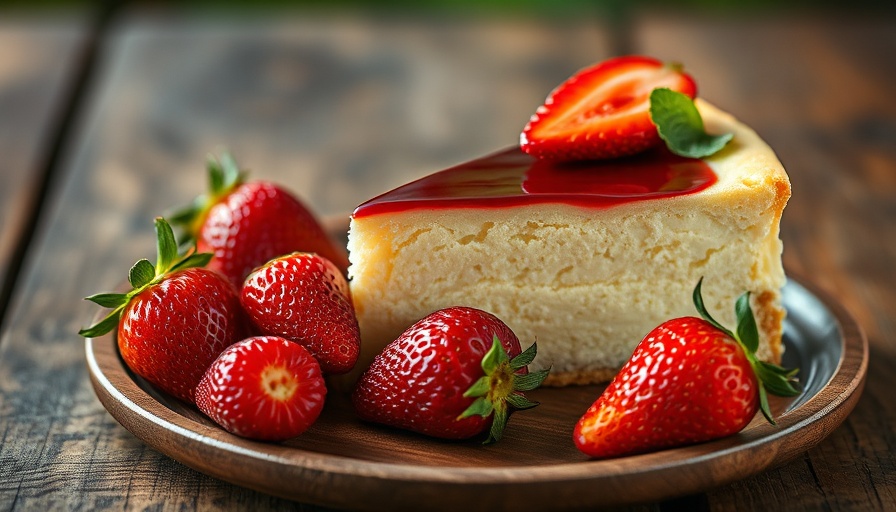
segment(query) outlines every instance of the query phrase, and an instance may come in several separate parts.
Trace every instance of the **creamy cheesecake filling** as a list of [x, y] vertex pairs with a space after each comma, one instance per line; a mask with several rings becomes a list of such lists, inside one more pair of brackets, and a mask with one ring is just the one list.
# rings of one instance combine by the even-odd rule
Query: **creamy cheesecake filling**
[[760, 358], [778, 361], [783, 313], [779, 294], [784, 282], [778, 229], [782, 211], [791, 191], [787, 177], [773, 153], [750, 129], [704, 103], [699, 103], [708, 129], [735, 131], [732, 145], [706, 161], [718, 180], [692, 193], [589, 207], [575, 201], [541, 200], [526, 204], [479, 201], [475, 207], [432, 204], [425, 208], [412, 201], [404, 206], [393, 204], [379, 211], [355, 213], [349, 235], [351, 287], [362, 335], [362, 354], [356, 374], [386, 345], [417, 320], [435, 310], [456, 305], [477, 307], [496, 314], [512, 328], [525, 346], [537, 339], [540, 351], [535, 367], [553, 366], [548, 384], [560, 385], [607, 381], [630, 355], [636, 344], [655, 326], [673, 317], [697, 315], [690, 297], [699, 277], [704, 277], [703, 293], [707, 308], [723, 325], [735, 325], [734, 300], [749, 289], [760, 330]]

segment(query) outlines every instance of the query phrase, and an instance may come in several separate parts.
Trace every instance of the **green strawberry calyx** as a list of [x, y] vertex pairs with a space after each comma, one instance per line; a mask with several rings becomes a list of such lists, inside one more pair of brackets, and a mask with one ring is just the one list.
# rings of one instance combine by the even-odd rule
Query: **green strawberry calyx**
[[538, 402], [529, 401], [522, 392], [533, 390], [542, 384], [551, 368], [521, 375], [517, 372], [524, 368], [533, 361], [537, 353], [536, 342], [511, 360], [497, 336], [493, 336], [493, 345], [483, 358], [481, 364], [484, 374], [464, 393], [463, 397], [476, 397], [475, 401], [457, 418], [461, 419], [478, 415], [486, 418], [493, 413], [493, 418], [488, 436], [483, 444], [491, 444], [501, 439], [510, 412], [508, 405], [517, 410], [523, 410], [537, 406]]
[[127, 278], [132, 288], [128, 293], [100, 293], [85, 298], [103, 307], [112, 308], [111, 312], [97, 323], [87, 328], [79, 330], [79, 335], [90, 338], [94, 338], [106, 334], [118, 325], [122, 313], [132, 298], [176, 271], [196, 267], [205, 267], [212, 257], [212, 253], [196, 253], [193, 246], [181, 255], [178, 251], [178, 246], [172, 228], [164, 218], [159, 217], [154, 220], [157, 237], [157, 260], [155, 266], [145, 259], [141, 259], [131, 267]]
[[192, 243], [197, 238], [210, 209], [216, 204], [226, 197], [246, 181], [247, 173], [240, 170], [234, 158], [229, 153], [225, 152], [219, 157], [209, 155], [207, 159], [207, 170], [209, 182], [209, 191], [195, 198], [191, 204], [173, 213], [169, 216], [171, 223], [183, 229], [182, 243]]
[[759, 344], [759, 337], [757, 325], [750, 304], [750, 293], [746, 292], [737, 299], [735, 306], [737, 321], [737, 330], [733, 332], [723, 326], [712, 317], [706, 309], [703, 301], [701, 289], [702, 277], [693, 291], [693, 299], [695, 306], [703, 319], [730, 337], [737, 341], [743, 350], [758, 380], [760, 408], [764, 416], [772, 425], [777, 425], [771, 413], [767, 397], [768, 393], [784, 397], [795, 396], [801, 393], [794, 385], [796, 375], [800, 369], [786, 369], [778, 365], [759, 360], [756, 354]]

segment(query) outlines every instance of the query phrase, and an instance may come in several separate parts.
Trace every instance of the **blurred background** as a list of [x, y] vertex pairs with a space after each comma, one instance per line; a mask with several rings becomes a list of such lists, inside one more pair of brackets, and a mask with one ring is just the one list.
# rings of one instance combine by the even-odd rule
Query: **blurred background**
[[[805, 64], [798, 61], [778, 72], [763, 59], [774, 54], [777, 45], [797, 45], [810, 52], [814, 33], [804, 33], [808, 20], [823, 19], [828, 26], [859, 36], [867, 23], [872, 31], [895, 30], [893, 1], [653, 0], [430, 0], [381, 0], [144, 1], [6, 0], [0, 4], [0, 24], [6, 37], [34, 38], [30, 55], [7, 53], [0, 74], [0, 107], [11, 110], [25, 106], [14, 93], [47, 86], [45, 75], [26, 73], [42, 43], [51, 51], [71, 52], [60, 60], [74, 67], [66, 72], [81, 116], [67, 116], [66, 150], [81, 154], [87, 127], [99, 130], [93, 150], [114, 151], [121, 167], [134, 160], [164, 176], [164, 169], [192, 162], [193, 172], [183, 168], [184, 190], [197, 190], [205, 176], [196, 171], [208, 150], [228, 146], [246, 166], [261, 173], [287, 162], [294, 166], [291, 181], [324, 215], [349, 211], [371, 191], [383, 191], [417, 175], [514, 143], [521, 127], [551, 88], [580, 68], [615, 54], [644, 53], [682, 62], [696, 77], [704, 96], [730, 109], [752, 96], [759, 104], [737, 114], [764, 129], [780, 128], [759, 115], [778, 112], [776, 88], [804, 86], [793, 81]], [[729, 83], [712, 68], [738, 62], [755, 70], [739, 83]], [[318, 179], [322, 170], [345, 180]], [[53, 46], [53, 37], [69, 42]]]
[[[552, 88], [579, 69], [613, 55], [641, 53], [683, 63], [699, 83], [700, 95], [742, 118], [768, 140], [786, 163], [812, 157], [792, 150], [796, 139], [813, 138], [826, 144], [892, 143], [893, 117], [889, 96], [862, 82], [865, 75], [888, 80], [894, 73], [896, 2], [880, 0], [750, 0], [567, 0], [442, 0], [168, 1], [5, 0], [0, 5], [0, 92], [0, 109], [10, 122], [0, 124], [0, 150], [12, 156], [0, 164], [5, 187], [14, 190], [16, 176], [78, 176], [81, 169], [98, 169], [87, 182], [69, 178], [73, 193], [126, 216], [118, 221], [129, 225], [189, 199], [204, 187], [205, 154], [227, 148], [258, 177], [284, 178], [320, 215], [344, 215], [370, 196], [434, 170], [516, 143], [520, 129]], [[141, 174], [128, 186], [120, 184], [125, 168]], [[161, 184], [177, 175], [176, 187]], [[164, 197], [145, 192], [166, 189]]]

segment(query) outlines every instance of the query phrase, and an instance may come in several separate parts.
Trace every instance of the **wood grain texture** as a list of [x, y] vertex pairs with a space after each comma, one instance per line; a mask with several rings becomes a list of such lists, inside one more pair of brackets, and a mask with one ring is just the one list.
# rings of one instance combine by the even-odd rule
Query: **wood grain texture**
[[705, 97], [737, 115], [755, 129], [776, 150], [790, 176], [794, 193], [781, 222], [785, 264], [812, 279], [839, 298], [868, 332], [871, 355], [868, 382], [862, 399], [845, 424], [823, 443], [784, 468], [708, 493], [709, 508], [732, 511], [748, 504], [750, 508], [775, 509], [786, 500], [791, 510], [896, 510], [896, 402], [892, 398], [892, 384], [896, 375], [896, 271], [896, 118], [896, 100], [891, 85], [896, 78], [892, 57], [896, 51], [896, 33], [893, 19], [745, 19], [681, 18], [658, 16], [643, 19], [637, 39], [641, 51], [684, 61], [696, 78]]
[[[36, 209], [37, 197], [46, 164], [46, 154], [52, 150], [54, 128], [61, 122], [62, 105], [78, 71], [75, 58], [86, 27], [78, 20], [49, 20], [21, 17], [0, 18], [0, 120], [0, 240], [0, 290], [5, 290], [11, 278], [19, 245]], [[0, 314], [6, 308], [5, 297], [0, 295]]]
[[[64, 166], [43, 209], [44, 218], [9, 308], [0, 343], [0, 510], [322, 510], [223, 482], [193, 470], [148, 447], [121, 426], [103, 408], [91, 388], [80, 339], [75, 334], [97, 311], [80, 297], [117, 286], [135, 259], [153, 256], [152, 217], [191, 198], [204, 187], [204, 154], [224, 144], [258, 177], [284, 182], [321, 214], [345, 213], [363, 200], [408, 179], [509, 144], [548, 90], [577, 68], [607, 56], [608, 41], [588, 18], [574, 21], [369, 19], [313, 15], [210, 19], [199, 16], [151, 17], [136, 12], [120, 21], [104, 49], [98, 78], [61, 160]], [[896, 43], [892, 19], [854, 25], [839, 19], [727, 20], [663, 16], [636, 18], [630, 44], [637, 50], [684, 61], [697, 77], [705, 96], [753, 125], [778, 152], [794, 179], [794, 195], [783, 222], [786, 263], [846, 304], [869, 334], [872, 354], [865, 394], [848, 420], [828, 438], [783, 468], [697, 496], [625, 510], [764, 509], [895, 509], [896, 406], [887, 392], [896, 375], [894, 284], [896, 168], [892, 57]]]
[[66, 509], [309, 510], [306, 506], [235, 486], [194, 471], [151, 449], [118, 425], [99, 403], [90, 386], [78, 331], [97, 310], [80, 298], [118, 285], [136, 259], [153, 256], [152, 217], [199, 194], [205, 186], [204, 155], [224, 144], [258, 177], [284, 182], [319, 213], [347, 212], [362, 200], [407, 179], [513, 142], [522, 124], [550, 87], [577, 68], [605, 56], [601, 35], [585, 20], [554, 25], [527, 21], [402, 20], [301, 16], [253, 19], [153, 18], [137, 14], [120, 20], [103, 49], [97, 79], [62, 157], [63, 168], [45, 204], [42, 224], [8, 316], [0, 348], [0, 509], [35, 510]]

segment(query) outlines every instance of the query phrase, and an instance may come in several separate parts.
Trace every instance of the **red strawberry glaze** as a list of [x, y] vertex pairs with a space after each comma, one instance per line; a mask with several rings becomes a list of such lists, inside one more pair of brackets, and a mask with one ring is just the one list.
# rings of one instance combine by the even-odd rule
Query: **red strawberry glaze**
[[368, 201], [357, 208], [352, 216], [356, 218], [420, 209], [469, 208], [489, 209], [538, 204], [560, 203], [589, 208], [605, 208], [628, 203], [696, 193], [709, 187], [717, 181], [717, 176], [703, 160], [676, 156], [662, 146], [631, 157], [608, 160], [567, 163], [554, 163], [527, 155], [516, 146], [439, 172], [402, 186]]

